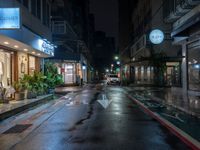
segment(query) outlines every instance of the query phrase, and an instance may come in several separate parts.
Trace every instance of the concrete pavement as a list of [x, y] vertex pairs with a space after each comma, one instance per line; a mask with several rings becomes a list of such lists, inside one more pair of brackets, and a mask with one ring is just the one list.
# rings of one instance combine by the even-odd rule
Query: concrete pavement
[[[89, 86], [89, 87], [81, 91], [74, 93], [73, 97], [64, 98], [59, 100], [59, 105], [53, 106], [43, 113], [39, 113], [47, 109], [42, 109], [37, 112], [41, 115], [34, 114], [35, 117], [29, 116], [35, 120], [30, 119], [30, 123], [34, 125], [38, 120], [42, 120], [35, 128], [31, 127], [29, 133], [26, 129], [23, 133], [5, 134], [1, 134], [0, 139], [0, 143], [7, 143], [11, 144], [10, 140], [6, 140], [13, 136], [13, 140], [17, 137], [23, 137], [10, 147], [10, 149], [20, 150], [24, 149], [31, 150], [56, 150], [54, 149], [65, 150], [91, 150], [102, 150], [106, 149], [111, 150], [113, 149], [118, 150], [124, 149], [131, 150], [133, 149], [138, 150], [144, 149], [151, 150], [184, 150], [189, 149], [186, 145], [175, 136], [169, 132], [153, 119], [144, 113], [139, 107], [139, 106], [127, 97], [122, 88], [109, 86], [109, 87], [100, 88], [95, 86]], [[112, 102], [107, 109], [103, 108], [96, 100], [99, 99], [101, 94], [105, 94]], [[27, 121], [27, 117], [20, 117], [22, 121]]]
[[173, 91], [169, 88], [165, 88], [147, 87], [127, 87], [125, 88], [129, 91], [134, 91], [140, 95], [144, 95], [144, 96], [149, 98], [171, 106], [184, 112], [197, 117], [200, 118], [200, 98], [199, 96], [191, 95], [187, 95], [179, 91]]

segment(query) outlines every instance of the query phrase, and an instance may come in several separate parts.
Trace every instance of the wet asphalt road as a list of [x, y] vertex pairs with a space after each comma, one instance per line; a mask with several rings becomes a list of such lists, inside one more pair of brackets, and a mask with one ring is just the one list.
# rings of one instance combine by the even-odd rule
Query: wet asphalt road
[[[78, 92], [71, 100], [70, 103], [68, 102], [36, 128], [31, 133], [18, 143], [10, 148], [16, 150], [172, 150], [184, 150], [189, 148], [177, 138], [160, 125], [159, 123], [147, 115], [123, 93], [123, 89], [121, 87], [113, 86], [103, 87], [103, 88], [92, 85], [82, 91]], [[104, 109], [96, 100], [101, 98], [102, 93], [106, 95], [112, 101], [108, 108]]]

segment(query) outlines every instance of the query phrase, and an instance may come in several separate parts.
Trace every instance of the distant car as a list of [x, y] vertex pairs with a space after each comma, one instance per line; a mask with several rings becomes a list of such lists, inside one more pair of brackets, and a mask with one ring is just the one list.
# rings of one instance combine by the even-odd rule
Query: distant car
[[118, 76], [115, 74], [108, 74], [107, 77], [107, 82], [108, 86], [110, 84], [120, 84], [120, 80]]

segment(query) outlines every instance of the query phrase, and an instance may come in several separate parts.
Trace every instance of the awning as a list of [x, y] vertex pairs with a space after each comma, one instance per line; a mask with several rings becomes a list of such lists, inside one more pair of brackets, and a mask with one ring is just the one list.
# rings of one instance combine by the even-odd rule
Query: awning
[[197, 13], [188, 19], [184, 22], [178, 27], [174, 29], [173, 30], [171, 34], [172, 37], [177, 36], [189, 36], [188, 29], [196, 24], [200, 22], [200, 12]]
[[58, 47], [55, 51], [54, 57], [48, 59], [55, 59], [59, 60], [57, 59], [63, 60], [76, 61], [80, 61], [80, 54], [72, 52], [70, 48], [70, 50], [65, 48], [66, 49], [59, 48]]

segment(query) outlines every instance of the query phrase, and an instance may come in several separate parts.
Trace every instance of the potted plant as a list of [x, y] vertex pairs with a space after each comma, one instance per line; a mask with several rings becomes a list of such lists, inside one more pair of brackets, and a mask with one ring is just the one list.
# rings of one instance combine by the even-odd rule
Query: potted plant
[[3, 103], [9, 103], [9, 98], [8, 97], [15, 92], [15, 89], [13, 87], [9, 87], [7, 88], [1, 87], [0, 90], [0, 102]]
[[40, 72], [35, 72], [33, 76], [32, 80], [31, 84], [32, 82], [32, 87], [34, 91], [36, 91], [38, 96], [41, 95], [43, 95], [45, 92], [48, 86], [47, 85], [45, 82], [46, 76], [42, 75], [44, 74]]
[[25, 95], [24, 88], [23, 90], [22, 83], [20, 81], [16, 81], [16, 83], [15, 81], [13, 86], [15, 90], [14, 96], [15, 98], [15, 100], [23, 100]]
[[58, 74], [57, 67], [53, 65], [54, 64], [47, 62], [49, 63], [45, 63], [45, 69], [44, 74], [46, 77], [44, 81], [48, 86], [47, 85], [48, 89], [48, 93], [54, 93], [54, 91], [55, 87], [61, 84], [63, 84], [63, 82], [62, 75], [60, 74]]

